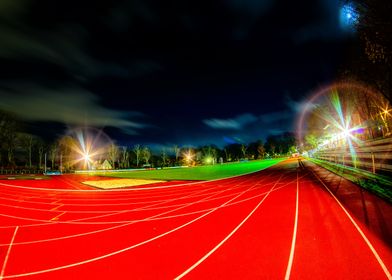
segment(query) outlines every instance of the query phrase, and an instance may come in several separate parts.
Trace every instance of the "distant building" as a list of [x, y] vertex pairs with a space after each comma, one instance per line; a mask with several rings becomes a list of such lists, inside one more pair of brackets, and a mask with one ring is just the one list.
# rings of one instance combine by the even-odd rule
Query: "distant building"
[[99, 164], [96, 164], [96, 169], [102, 170], [106, 170], [113, 169], [112, 165], [110, 164], [108, 160], [103, 160], [105, 161], [101, 164], [97, 163]]

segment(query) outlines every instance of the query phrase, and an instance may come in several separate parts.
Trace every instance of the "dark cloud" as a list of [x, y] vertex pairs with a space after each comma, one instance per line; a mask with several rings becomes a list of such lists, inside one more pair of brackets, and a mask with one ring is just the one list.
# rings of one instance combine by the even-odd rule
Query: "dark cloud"
[[53, 89], [30, 86], [19, 86], [0, 90], [0, 109], [14, 113], [21, 118], [28, 121], [51, 122], [56, 122], [74, 126], [111, 127], [122, 129], [123, 133], [135, 135], [139, 133], [140, 129], [145, 128], [147, 125], [133, 119], [138, 119], [142, 116], [139, 112], [126, 111], [122, 111], [106, 108], [99, 104], [99, 100], [97, 96], [90, 92], [79, 88], [71, 88]]
[[273, 4], [275, 2], [272, 0], [229, 0], [225, 2], [232, 8], [234, 12], [243, 14], [247, 16], [253, 16], [257, 17], [264, 13], [266, 13]]
[[[222, 145], [227, 144], [227, 139], [253, 140], [278, 131], [291, 130], [294, 117], [300, 109], [304, 93], [316, 85], [327, 83], [335, 78], [341, 45], [344, 41], [335, 34], [337, 25], [338, 0], [277, 1], [271, 0], [186, 1], [128, 0], [111, 1], [97, 0], [3, 0], [0, 4], [0, 85], [5, 85], [0, 93], [0, 109], [8, 109], [31, 121], [53, 121], [78, 125], [89, 121], [91, 125], [113, 127], [108, 133], [124, 143], [152, 143], [159, 149], [159, 145], [216, 143]], [[295, 92], [289, 100], [284, 100], [285, 90]], [[134, 115], [134, 111], [143, 112], [143, 116]]]
[[277, 122], [282, 120], [286, 120], [292, 117], [293, 113], [287, 110], [282, 110], [284, 111], [279, 111], [265, 114], [261, 115], [260, 118], [263, 122], [268, 124]]
[[4, 0], [0, 1], [0, 18], [6, 19], [10, 21], [12, 21], [16, 18], [18, 18], [22, 16], [26, 11], [30, 2], [30, 0]]
[[225, 119], [219, 119], [215, 118], [203, 120], [204, 123], [208, 126], [215, 129], [239, 130], [243, 128], [247, 125], [256, 121], [257, 121], [257, 117], [249, 113], [245, 113], [247, 114], [242, 114], [237, 116], [233, 118]]

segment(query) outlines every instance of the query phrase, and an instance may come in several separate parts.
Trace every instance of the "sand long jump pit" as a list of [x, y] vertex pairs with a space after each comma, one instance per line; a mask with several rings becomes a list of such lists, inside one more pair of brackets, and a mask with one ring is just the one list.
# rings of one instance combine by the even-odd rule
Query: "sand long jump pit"
[[160, 180], [156, 180], [136, 179], [110, 179], [106, 180], [90, 181], [85, 181], [81, 183], [97, 188], [104, 189], [110, 189], [123, 188], [137, 186], [153, 184], [166, 182], [167, 181]]

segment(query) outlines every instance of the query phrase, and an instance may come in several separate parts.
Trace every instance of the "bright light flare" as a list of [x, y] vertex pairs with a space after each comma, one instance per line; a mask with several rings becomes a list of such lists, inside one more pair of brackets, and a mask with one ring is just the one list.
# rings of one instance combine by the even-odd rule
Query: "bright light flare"
[[70, 135], [63, 139], [67, 139], [64, 144], [71, 150], [70, 155], [68, 159], [68, 164], [71, 166], [77, 166], [77, 168], [87, 169], [91, 169], [96, 167], [95, 165], [106, 158], [108, 147], [111, 142], [109, 138], [101, 131], [97, 131], [92, 129], [77, 129], [70, 132]]
[[208, 156], [204, 158], [204, 162], [207, 164], [212, 164], [214, 160], [213, 159], [211, 156]]
[[191, 149], [190, 149], [184, 153], [183, 156], [184, 159], [187, 164], [189, 165], [193, 162], [195, 155]]
[[87, 153], [83, 155], [83, 159], [87, 162], [89, 162], [91, 159], [89, 154]]
[[380, 107], [380, 115], [382, 118], [386, 118], [391, 117], [391, 114], [392, 108], [389, 108], [388, 104], [384, 107]]
[[[310, 97], [298, 119], [298, 137], [299, 141], [305, 141], [301, 144], [304, 149], [308, 149], [310, 154], [316, 157], [321, 156], [328, 155], [329, 160], [340, 161], [344, 164], [350, 161], [354, 167], [358, 166], [360, 160], [362, 156], [357, 154], [358, 150], [364, 147], [365, 141], [370, 141], [392, 135], [392, 108], [389, 102], [378, 92], [362, 84], [346, 82], [333, 84], [318, 91]], [[333, 154], [337, 155], [334, 159], [329, 156]]]

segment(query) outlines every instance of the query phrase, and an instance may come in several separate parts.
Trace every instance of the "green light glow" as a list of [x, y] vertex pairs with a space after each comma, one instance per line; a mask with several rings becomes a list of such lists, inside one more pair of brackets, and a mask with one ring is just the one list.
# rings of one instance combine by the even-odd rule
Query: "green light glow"
[[212, 164], [213, 162], [213, 158], [211, 157], [205, 157], [204, 160], [205, 163], [208, 164]]

